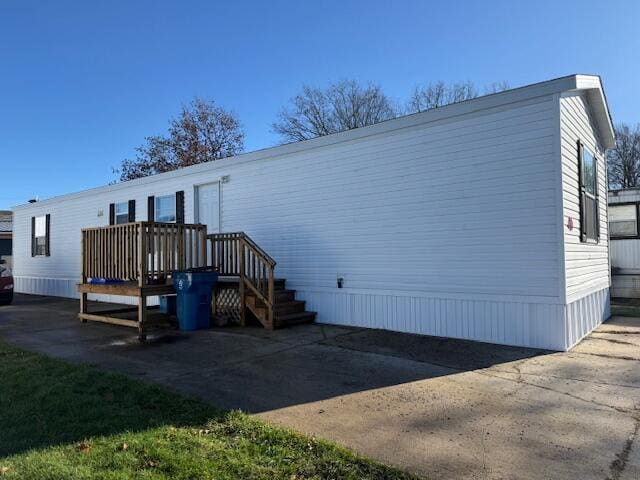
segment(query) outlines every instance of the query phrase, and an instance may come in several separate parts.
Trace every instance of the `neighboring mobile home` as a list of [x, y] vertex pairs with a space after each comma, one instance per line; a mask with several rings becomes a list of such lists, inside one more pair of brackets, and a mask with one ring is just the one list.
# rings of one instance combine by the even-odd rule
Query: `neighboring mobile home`
[[0, 210], [0, 260], [4, 260], [11, 268], [12, 244], [12, 234], [13, 228], [12, 229], [13, 220], [12, 222], [13, 215], [11, 211], [6, 211]]
[[568, 349], [609, 316], [609, 274], [605, 150], [613, 146], [614, 134], [601, 82], [598, 76], [573, 75], [483, 97], [312, 140], [272, 148], [120, 184], [106, 186], [16, 207], [14, 233], [14, 271], [18, 292], [76, 297], [80, 268], [80, 228], [134, 220], [205, 222], [209, 232], [245, 231], [278, 262], [277, 272], [317, 316], [317, 322], [365, 327], [560, 350]]
[[611, 296], [623, 298], [640, 298], [640, 188], [630, 188], [629, 189], [615, 190], [609, 192], [609, 203], [610, 249], [612, 280]]

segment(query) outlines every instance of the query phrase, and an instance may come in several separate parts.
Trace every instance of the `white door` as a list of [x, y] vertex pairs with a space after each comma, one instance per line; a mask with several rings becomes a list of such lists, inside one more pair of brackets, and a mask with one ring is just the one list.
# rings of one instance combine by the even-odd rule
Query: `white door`
[[219, 182], [197, 186], [196, 191], [197, 199], [195, 203], [196, 209], [195, 216], [198, 223], [207, 225], [207, 233], [218, 233], [220, 230], [220, 189]]

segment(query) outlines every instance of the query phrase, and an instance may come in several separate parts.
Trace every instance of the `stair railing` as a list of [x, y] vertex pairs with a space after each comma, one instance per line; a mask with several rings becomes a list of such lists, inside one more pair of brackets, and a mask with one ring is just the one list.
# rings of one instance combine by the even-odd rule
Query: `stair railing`
[[243, 232], [228, 233], [212, 234], [206, 236], [210, 242], [209, 259], [210, 264], [218, 269], [220, 275], [233, 276], [239, 276], [239, 289], [241, 309], [241, 324], [245, 325], [245, 305], [247, 290], [254, 294], [257, 300], [261, 301], [266, 310], [265, 328], [274, 329], [274, 313], [275, 295], [274, 274], [276, 262], [247, 235]]

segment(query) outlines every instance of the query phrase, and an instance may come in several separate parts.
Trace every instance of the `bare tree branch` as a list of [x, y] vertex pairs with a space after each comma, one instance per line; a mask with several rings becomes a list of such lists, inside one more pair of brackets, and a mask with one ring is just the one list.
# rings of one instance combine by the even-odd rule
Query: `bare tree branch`
[[[448, 85], [441, 81], [420, 86], [416, 86], [407, 104], [406, 109], [407, 113], [415, 113], [475, 98], [479, 96], [479, 91], [471, 81], [455, 83]], [[484, 88], [485, 94], [497, 93], [510, 88], [506, 82], [495, 82]]]
[[352, 80], [345, 80], [331, 85], [325, 89], [308, 86], [303, 86], [302, 92], [291, 99], [289, 107], [282, 110], [278, 115], [278, 119], [273, 125], [273, 130], [282, 137], [283, 142], [294, 142], [304, 140], [377, 123], [397, 116], [397, 112], [392, 103], [384, 94], [379, 86], [371, 85], [363, 86]]
[[499, 82], [494, 82], [489, 85], [485, 86], [484, 91], [485, 95], [497, 93], [507, 90], [510, 88], [509, 83], [505, 81], [501, 81]]
[[610, 189], [615, 189], [635, 187], [640, 187], [640, 125], [636, 125], [634, 129], [623, 123], [616, 126], [615, 130], [616, 138], [615, 147], [608, 151], [608, 181]]

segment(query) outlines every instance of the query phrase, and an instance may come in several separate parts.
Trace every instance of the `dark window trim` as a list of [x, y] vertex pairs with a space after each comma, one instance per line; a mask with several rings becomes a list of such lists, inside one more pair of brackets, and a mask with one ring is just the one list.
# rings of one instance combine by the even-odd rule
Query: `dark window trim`
[[31, 220], [31, 256], [34, 257], [36, 256], [36, 246], [35, 227], [36, 217], [32, 215]]
[[[600, 243], [600, 204], [599, 165], [599, 159], [595, 152], [589, 150], [594, 160], [594, 168], [595, 194], [588, 193], [583, 183], [582, 172], [583, 149], [587, 148], [582, 141], [577, 140], [578, 160], [578, 191], [580, 227], [580, 243], [596, 245]], [[584, 220], [585, 210], [585, 205], [584, 198], [587, 197], [594, 201], [595, 219], [595, 238], [588, 238], [585, 229], [586, 224]]]
[[148, 196], [147, 201], [147, 218], [149, 222], [154, 222], [155, 220], [155, 196]]
[[136, 215], [135, 210], [135, 199], [134, 201], [133, 199], [128, 201], [128, 219], [129, 223], [131, 223], [135, 222]]
[[[50, 231], [51, 230], [50, 223], [50, 214], [45, 214], [47, 215], [32, 216], [31, 221], [31, 257], [50, 257]], [[36, 219], [40, 217], [45, 217], [44, 253], [37, 253], [37, 239], [42, 237], [36, 237], [35, 233], [36, 227]]]
[[51, 219], [50, 214], [46, 214], [45, 219], [45, 256], [49, 257], [50, 255], [50, 219]]
[[637, 234], [628, 236], [616, 236], [608, 235], [611, 240], [634, 240], [640, 239], [640, 201], [636, 202], [623, 202], [609, 203], [608, 208], [619, 206], [623, 206], [636, 205], [636, 216]]
[[185, 201], [184, 195], [184, 191], [177, 191], [175, 194], [176, 207], [175, 208], [175, 224], [184, 224], [185, 222], [184, 199]]

